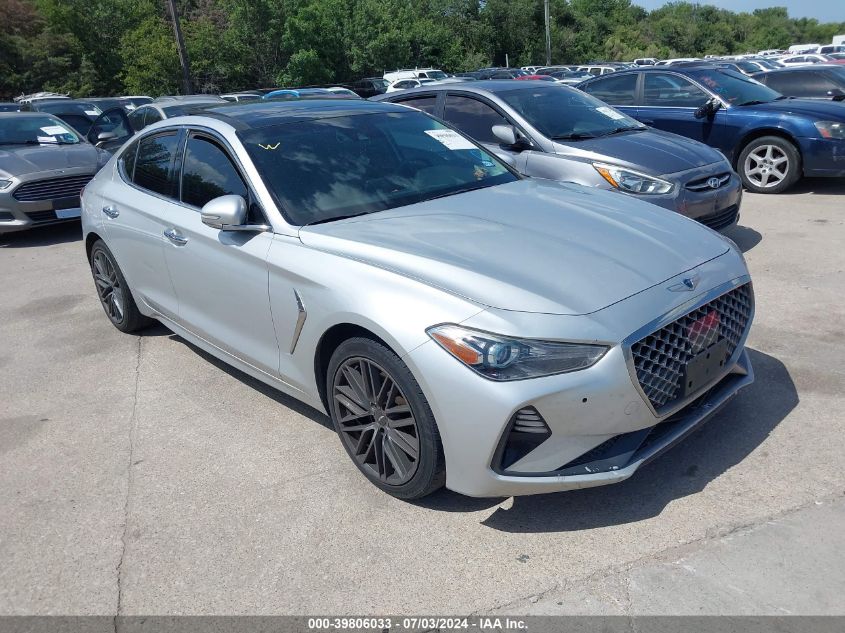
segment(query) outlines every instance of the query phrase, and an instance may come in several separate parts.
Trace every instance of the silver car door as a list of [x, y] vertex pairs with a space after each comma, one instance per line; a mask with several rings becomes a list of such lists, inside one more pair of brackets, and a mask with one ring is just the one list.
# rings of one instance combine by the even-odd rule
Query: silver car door
[[[241, 195], [249, 202], [254, 199], [231, 153], [220, 138], [204, 133], [190, 132], [186, 140], [181, 183], [181, 203], [167, 220], [165, 253], [167, 263], [179, 300], [179, 323], [188, 330], [243, 361], [274, 377], [278, 375], [279, 350], [270, 310], [267, 255], [273, 236], [272, 232], [242, 232], [219, 230], [202, 223], [200, 209], [208, 201], [222, 195], [233, 194]], [[250, 210], [254, 223], [264, 223], [261, 210], [253, 203]]]
[[175, 164], [180, 135], [178, 129], [149, 135], [130, 145], [120, 155], [115, 176], [100, 190], [103, 199], [97, 203], [101, 208], [108, 246], [114, 255], [137, 299], [168, 318], [175, 318], [178, 311], [177, 300], [164, 257], [166, 219], [175, 204], [173, 197], [177, 189], [176, 168]]

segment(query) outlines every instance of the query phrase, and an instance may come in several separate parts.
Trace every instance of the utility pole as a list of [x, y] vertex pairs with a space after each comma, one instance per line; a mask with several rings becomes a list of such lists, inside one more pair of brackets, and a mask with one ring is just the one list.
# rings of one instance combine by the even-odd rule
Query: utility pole
[[545, 35], [546, 49], [546, 65], [551, 66], [551, 49], [550, 26], [550, 15], [549, 0], [544, 0]]
[[189, 59], [182, 33], [180, 23], [178, 10], [174, 0], [167, 0], [172, 20], [173, 20], [174, 31], [180, 62], [182, 74], [182, 86], [183, 94], [192, 94], [192, 89], [191, 84]]

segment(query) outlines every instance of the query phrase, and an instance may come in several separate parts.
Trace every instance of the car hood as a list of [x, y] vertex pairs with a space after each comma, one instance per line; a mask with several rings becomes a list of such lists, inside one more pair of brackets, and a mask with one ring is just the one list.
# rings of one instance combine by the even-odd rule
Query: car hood
[[653, 129], [629, 131], [598, 138], [564, 142], [555, 141], [555, 153], [572, 158], [580, 158], [586, 161], [596, 161], [625, 166], [655, 175], [670, 174], [700, 167], [724, 160], [723, 155], [716, 150], [702, 143], [671, 133]]
[[488, 307], [517, 311], [573, 315], [595, 312], [727, 252], [729, 247], [722, 237], [687, 218], [618, 193], [544, 180], [526, 180], [456, 195], [360, 217], [301, 228], [300, 239], [307, 246], [374, 265], [420, 281]]
[[93, 172], [97, 170], [100, 152], [93, 145], [86, 143], [81, 143], [74, 145], [0, 146], [0, 176], [7, 177], [21, 176], [34, 173], [72, 168], [88, 168]]
[[829, 100], [794, 99], [781, 99], [776, 101], [750, 106], [732, 106], [739, 112], [747, 109], [768, 112], [776, 112], [782, 114], [809, 116], [819, 120], [845, 121], [845, 107], [842, 103]]

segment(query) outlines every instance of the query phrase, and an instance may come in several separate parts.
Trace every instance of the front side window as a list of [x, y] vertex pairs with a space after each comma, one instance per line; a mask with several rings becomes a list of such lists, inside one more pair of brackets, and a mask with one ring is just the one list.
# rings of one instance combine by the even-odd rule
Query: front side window
[[497, 159], [457, 132], [421, 112], [407, 111], [342, 116], [272, 125], [238, 133], [255, 166], [289, 223], [303, 225], [386, 210], [468, 191], [515, 181], [517, 177]]
[[176, 131], [146, 137], [140, 141], [138, 153], [136, 160], [133, 181], [137, 186], [167, 197], [176, 197], [177, 183], [174, 166], [178, 143], [178, 135]]
[[639, 122], [593, 97], [578, 90], [556, 86], [541, 86], [530, 89], [518, 89], [498, 93], [499, 97], [518, 113], [533, 127], [552, 140], [580, 140], [603, 136], [631, 129], [639, 129], [644, 128]]
[[687, 79], [674, 75], [651, 73], [645, 73], [643, 89], [643, 106], [698, 108], [708, 100], [707, 94]]
[[132, 127], [136, 132], [141, 130], [145, 127], [144, 123], [144, 119], [147, 112], [151, 110], [150, 108], [140, 108], [136, 109], [129, 114], [129, 120]]
[[147, 126], [160, 121], [164, 119], [157, 109], [149, 108], [146, 115], [144, 125]]
[[215, 142], [202, 136], [191, 136], [187, 142], [182, 172], [181, 198], [183, 202], [200, 208], [212, 199], [225, 195], [236, 194], [248, 200], [248, 190], [243, 180], [225, 150]]
[[637, 73], [630, 74], [611, 76], [592, 82], [583, 88], [584, 91], [600, 100], [612, 105], [635, 105], [635, 99], [637, 80]]
[[500, 142], [492, 132], [492, 126], [500, 124], [504, 125], [508, 124], [507, 119], [499, 112], [485, 103], [473, 98], [455, 95], [447, 95], [445, 109], [443, 118], [465, 133], [481, 143], [492, 143], [496, 144]]

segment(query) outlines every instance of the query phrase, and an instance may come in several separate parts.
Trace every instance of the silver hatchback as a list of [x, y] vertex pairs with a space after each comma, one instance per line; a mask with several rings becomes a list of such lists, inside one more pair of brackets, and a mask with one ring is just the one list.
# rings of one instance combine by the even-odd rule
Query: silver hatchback
[[722, 230], [738, 222], [742, 191], [739, 177], [721, 153], [705, 144], [674, 134], [647, 127], [603, 102], [574, 88], [531, 81], [480, 81], [466, 85], [430, 86], [372, 98], [412, 106], [447, 121], [511, 163], [526, 176], [552, 179], [612, 190], [653, 203], [697, 220], [713, 229]]
[[398, 105], [346, 100], [225, 105], [150, 126], [123, 148], [84, 191], [83, 206], [85, 245], [98, 296], [110, 321], [123, 332], [137, 331], [155, 319], [217, 358], [331, 416], [343, 446], [358, 469], [379, 488], [401, 498], [418, 498], [443, 486], [473, 496], [531, 494], [620, 482], [705, 420], [754, 377], [744, 345], [753, 317], [753, 291], [745, 263], [734, 243], [684, 217], [612, 192], [525, 178], [476, 143], [428, 115]]

